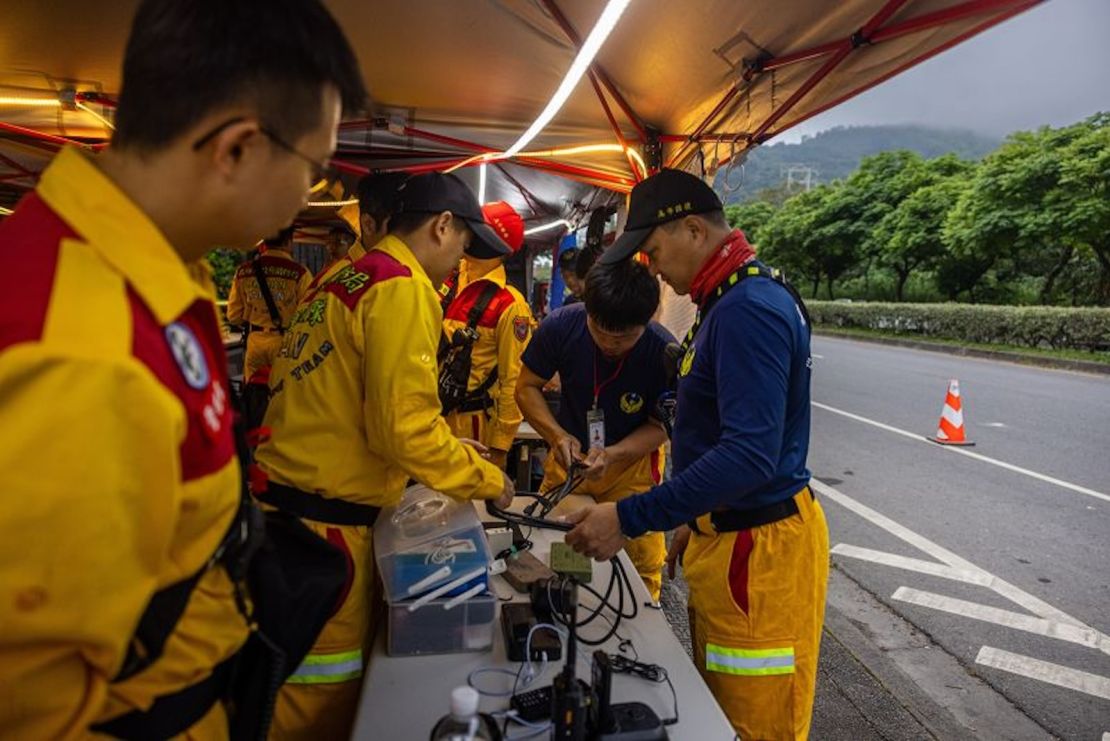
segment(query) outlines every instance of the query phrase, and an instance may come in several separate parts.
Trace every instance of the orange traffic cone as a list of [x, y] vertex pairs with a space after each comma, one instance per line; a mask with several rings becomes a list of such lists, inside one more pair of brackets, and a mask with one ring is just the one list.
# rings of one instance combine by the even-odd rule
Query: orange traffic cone
[[936, 436], [930, 439], [937, 443], [945, 445], [972, 446], [973, 442], [966, 440], [964, 428], [964, 424], [958, 380], [952, 379], [949, 384], [945, 402], [941, 415]]

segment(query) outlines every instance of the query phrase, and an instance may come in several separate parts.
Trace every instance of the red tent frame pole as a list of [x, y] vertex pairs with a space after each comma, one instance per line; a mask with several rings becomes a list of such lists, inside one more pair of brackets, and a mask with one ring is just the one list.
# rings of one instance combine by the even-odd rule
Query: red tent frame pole
[[[795, 126], [840, 104], [852, 97], [868, 90], [986, 30], [1045, 1], [1043, 0], [1024, 0], [1013, 6], [1014, 0], [1008, 0], [1008, 4], [1012, 5], [1011, 9], [999, 16], [994, 16], [986, 22], [972, 28], [926, 54], [915, 58], [880, 77], [865, 86], [829, 102], [822, 106], [808, 113], [803, 117], [795, 121], [790, 125]], [[885, 35], [886, 30], [877, 32]], [[776, 131], [772, 135], [776, 135], [781, 132]]]
[[[689, 137], [669, 135], [665, 141], [686, 140], [667, 163], [671, 167], [684, 157], [690, 141], [698, 141], [705, 130], [740, 90], [740, 82], [747, 82], [759, 73], [830, 55], [835, 56], [816, 73], [762, 125], [748, 137], [750, 141], [759, 143], [761, 137], [810, 90], [833, 70], [851, 50], [861, 43], [874, 44], [990, 12], [1008, 9], [1013, 11], [979, 28], [988, 27], [1036, 4], [1042, 0], [970, 0], [962, 4], [880, 28], [888, 20], [905, 4], [906, 0], [891, 0], [850, 39], [828, 43], [761, 62], [758, 67], [747, 70], [742, 77], [724, 96], [718, 104]], [[969, 35], [961, 35], [961, 41]], [[826, 111], [832, 105], [821, 108]], [[847, 99], [839, 98], [837, 103]]]
[[600, 86], [595, 75], [590, 69], [589, 74], [589, 79], [599, 100], [616, 137], [624, 153], [635, 182], [640, 182], [642, 178], [634, 160], [628, 149], [628, 144], [615, 118]]
[[74, 145], [86, 148], [94, 148], [94, 146], [75, 140], [38, 131], [13, 124], [0, 121], [0, 131], [5, 131], [40, 141], [49, 142], [60, 147], [70, 145]]
[[338, 171], [353, 175], [364, 176], [370, 173], [370, 169], [356, 164], [336, 159], [331, 159], [330, 164]]
[[[601, 82], [636, 130], [639, 141], [644, 144], [648, 139], [648, 134], [640, 118], [631, 107], [617, 88], [605, 70], [596, 61], [590, 64], [591, 73], [596, 73]], [[557, 5], [554, 0], [541, 0], [544, 6], [560, 26], [577, 50], [581, 49], [582, 43], [581, 38]]]
[[539, 215], [542, 213], [552, 216], [552, 212], [548, 209], [529, 191], [505, 168], [501, 162], [495, 162], [494, 165], [511, 184], [515, 186], [518, 191], [535, 214]]

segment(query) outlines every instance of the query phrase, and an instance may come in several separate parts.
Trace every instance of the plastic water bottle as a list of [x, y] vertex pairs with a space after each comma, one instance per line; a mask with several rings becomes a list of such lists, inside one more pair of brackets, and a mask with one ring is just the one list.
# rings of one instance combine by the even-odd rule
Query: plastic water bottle
[[432, 731], [431, 741], [500, 741], [501, 735], [494, 722], [489, 717], [478, 712], [480, 697], [476, 690], [468, 686], [461, 686], [454, 689], [451, 694], [449, 714], [440, 719]]

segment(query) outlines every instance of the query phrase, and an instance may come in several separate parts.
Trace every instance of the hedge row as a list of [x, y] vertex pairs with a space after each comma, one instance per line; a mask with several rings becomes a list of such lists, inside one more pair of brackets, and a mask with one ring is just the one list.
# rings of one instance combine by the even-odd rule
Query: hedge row
[[812, 300], [807, 303], [814, 325], [879, 330], [900, 335], [930, 337], [969, 342], [1001, 344], [1026, 347], [1096, 351], [1110, 350], [1110, 308], [1027, 307], [960, 304], [922, 304], [821, 301]]

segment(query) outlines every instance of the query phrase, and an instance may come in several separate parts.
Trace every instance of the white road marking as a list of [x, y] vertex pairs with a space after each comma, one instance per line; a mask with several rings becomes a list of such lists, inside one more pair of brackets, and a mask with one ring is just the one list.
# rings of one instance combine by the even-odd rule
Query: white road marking
[[[1110, 495], [1033, 471], [1026, 469], [970, 451], [965, 448], [946, 446], [936, 446], [948, 452], [965, 456], [1048, 483], [1105, 501], [1110, 503]], [[815, 407], [921, 442], [928, 442], [924, 435], [907, 431], [858, 415], [814, 401], [810, 403]]]
[[992, 422], [988, 423], [984, 423], [979, 426], [985, 427], [992, 428], [1004, 428], [1007, 426], [1003, 423], [999, 422]]
[[[1087, 694], [1104, 699], [1110, 700], [1110, 679], [1097, 675], [1026, 656], [987, 646], [980, 648], [975, 663]], [[1108, 734], [1102, 736], [1105, 740]]]
[[[978, 573], [987, 580], [989, 588], [1032, 613], [1046, 620], [1053, 620], [1082, 629], [1095, 630], [1086, 624], [1014, 585], [990, 573], [932, 541], [907, 528], [817, 479], [811, 479], [810, 487], [819, 494], [856, 514], [950, 567]], [[1103, 634], [1099, 633], [1101, 649], [1104, 653], [1110, 653], [1110, 640]]]
[[826, 357], [824, 356], [819, 354], [813, 353], [811, 353], [811, 357], [818, 359], [823, 359]]
[[933, 562], [846, 544], [838, 544], [831, 549], [831, 553], [851, 558], [877, 563], [888, 566], [945, 578], [966, 583], [990, 587], [990, 577], [978, 571], [956, 568]]
[[902, 586], [893, 593], [892, 599], [1006, 627], [1057, 639], [1105, 651], [1104, 638], [1097, 630], [1080, 628], [1057, 621], [1030, 616], [977, 603]]

